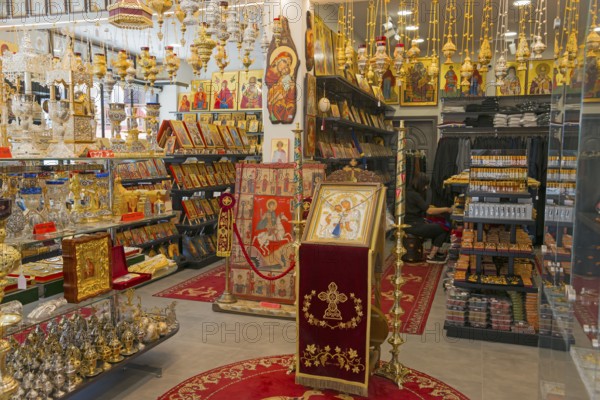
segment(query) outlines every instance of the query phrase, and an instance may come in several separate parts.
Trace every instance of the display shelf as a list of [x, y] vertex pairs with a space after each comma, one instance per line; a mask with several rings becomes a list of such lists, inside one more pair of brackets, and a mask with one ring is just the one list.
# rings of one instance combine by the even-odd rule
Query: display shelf
[[176, 224], [177, 229], [181, 231], [190, 230], [196, 230], [209, 226], [213, 225], [218, 222], [218, 218], [214, 218], [200, 223], [194, 224]]
[[438, 126], [439, 130], [443, 131], [444, 134], [448, 133], [453, 134], [466, 134], [479, 133], [502, 134], [512, 135], [521, 133], [522, 134], [532, 135], [537, 134], [548, 134], [549, 126], [526, 127], [448, 127]]
[[588, 212], [578, 212], [577, 217], [578, 221], [581, 221], [584, 225], [595, 233], [595, 234], [600, 235], [600, 222], [596, 222], [596, 218], [600, 218], [600, 214]]
[[572, 221], [555, 221], [545, 220], [547, 228], [548, 227], [562, 227], [571, 228], [574, 226], [574, 222]]
[[340, 76], [334, 75], [328, 76], [317, 76], [317, 85], [319, 88], [324, 87], [330, 93], [334, 93], [338, 96], [343, 97], [347, 97], [344, 95], [349, 95], [356, 96], [368, 104], [370, 107], [392, 112], [395, 108], [387, 104], [373, 95], [364, 91], [357, 86]]
[[536, 220], [530, 219], [525, 219], [521, 220], [513, 219], [498, 219], [488, 218], [468, 217], [464, 216], [464, 222], [477, 223], [490, 224], [515, 225], [525, 225], [534, 224]]
[[143, 244], [136, 244], [132, 245], [132, 247], [136, 247], [144, 249], [152, 247], [163, 243], [170, 242], [174, 240], [178, 240], [180, 237], [179, 233], [175, 235], [173, 235], [163, 238], [157, 239], [142, 243]]
[[538, 345], [538, 335], [534, 334], [526, 334], [482, 328], [478, 328], [467, 326], [456, 326], [446, 323], [444, 325], [447, 337], [486, 341], [511, 344], [523, 345], [537, 347]]
[[186, 268], [199, 269], [207, 266], [219, 261], [220, 260], [222, 260], [222, 257], [219, 257], [215, 254], [213, 254], [200, 259], [187, 260], [186, 265], [185, 263]]
[[590, 399], [597, 399], [599, 394], [600, 389], [596, 383], [597, 369], [596, 365], [585, 365], [582, 360], [586, 353], [591, 353], [591, 358], [598, 360], [598, 355], [597, 351], [576, 347], [571, 347], [570, 352], [572, 359], [581, 380], [584, 384]]
[[527, 95], [511, 96], [465, 96], [445, 97], [441, 97], [441, 103], [450, 102], [461, 102], [470, 101], [468, 102], [482, 101], [488, 99], [496, 99], [499, 101], [508, 100], [514, 102], [523, 102], [527, 100], [543, 100], [546, 102], [550, 102], [552, 95], [550, 94], [525, 94]]
[[572, 258], [572, 254], [568, 254], [548, 253], [548, 252], [544, 254], [543, 259], [545, 260], [561, 262], [571, 262]]
[[314, 160], [317, 161], [324, 163], [329, 163], [346, 162], [346, 163], [354, 159], [355, 160], [364, 160], [362, 159], [371, 160], [376, 160], [380, 159], [382, 160], [394, 158], [395, 156], [391, 155], [390, 156], [386, 156], [364, 157], [342, 158], [329, 158], [315, 157]]
[[39, 295], [39, 289], [36, 284], [35, 284], [25, 289], [19, 290], [9, 293], [5, 294], [2, 300], [2, 304], [7, 303], [11, 301], [16, 300], [22, 303], [23, 305], [32, 303], [39, 300], [40, 296]]
[[189, 189], [171, 189], [171, 193], [173, 194], [185, 196], [183, 195], [191, 195], [197, 192], [219, 191], [223, 191], [234, 186], [234, 184], [225, 184], [227, 185], [223, 185], [204, 187]]
[[[25, 158], [0, 158], [0, 163], [13, 161], [26, 162], [48, 162], [52, 161], [73, 162], [107, 161], [129, 161], [127, 160], [135, 161], [155, 159], [160, 158], [164, 158], [165, 154], [135, 154], [119, 156], [117, 152], [114, 157], [76, 157], [66, 158], [60, 157], [44, 156]], [[46, 166], [50, 166], [53, 164], [46, 164]]]
[[360, 133], [366, 133], [389, 134], [394, 134], [394, 132], [364, 124], [358, 123], [342, 118], [329, 117], [324, 119], [326, 123], [334, 124], [351, 128], [355, 128], [360, 129]]
[[169, 181], [173, 179], [169, 176], [161, 176], [159, 177], [148, 178], [132, 179], [122, 179], [121, 182], [122, 185], [127, 185], [143, 183], [159, 183], [163, 181]]
[[84, 379], [82, 383], [73, 390], [59, 399], [68, 399], [74, 397], [79, 393], [83, 392], [85, 389], [99, 381], [117, 372], [121, 372], [130, 363], [169, 339], [179, 332], [179, 323], [177, 326], [166, 335], [153, 342], [145, 344], [145, 346], [136, 353], [127, 357], [122, 361], [115, 364], [110, 364], [113, 366], [109, 370], [105, 371], [94, 377]]
[[171, 219], [177, 214], [173, 213], [166, 213], [128, 222], [121, 222], [103, 221], [85, 224], [80, 224], [77, 229], [73, 230], [61, 231], [46, 234], [34, 235], [28, 238], [7, 238], [4, 243], [14, 246], [24, 246], [42, 242], [49, 240], [60, 239], [67, 237], [78, 235], [87, 234], [99, 231], [113, 229], [124, 229], [146, 224], [166, 219]]
[[193, 153], [187, 154], [171, 154], [164, 157], [163, 158], [165, 162], [182, 162], [179, 160], [184, 160], [188, 158], [214, 159], [218, 159], [223, 157], [230, 158], [236, 158], [253, 157], [258, 156], [257, 154], [245, 153], [222, 153], [218, 154], [214, 153], [213, 154]]
[[503, 257], [522, 258], [535, 259], [535, 254], [531, 253], [502, 252], [502, 251], [479, 250], [469, 249], [462, 249], [461, 252], [462, 254], [471, 255], [489, 256], [496, 257]]
[[453, 214], [450, 216], [451, 220], [459, 222], [464, 222], [464, 214]]
[[[531, 198], [531, 193], [527, 192], [513, 192], [509, 193], [505, 192], [494, 192], [472, 191], [468, 191], [467, 196], [474, 197], [503, 198], [510, 199]], [[509, 179], [501, 179], [504, 180], [511, 180]], [[483, 180], [488, 180], [487, 178]]]
[[472, 290], [483, 290], [506, 291], [512, 291], [530, 293], [538, 293], [538, 288], [534, 287], [530, 287], [510, 285], [499, 285], [489, 284], [475, 283], [462, 281], [458, 281], [454, 280], [454, 286], [460, 288]]
[[50, 258], [56, 257], [61, 255], [62, 254], [62, 250], [63, 249], [60, 248], [46, 252], [34, 255], [23, 257], [22, 256], [21, 263], [23, 264], [36, 262]]

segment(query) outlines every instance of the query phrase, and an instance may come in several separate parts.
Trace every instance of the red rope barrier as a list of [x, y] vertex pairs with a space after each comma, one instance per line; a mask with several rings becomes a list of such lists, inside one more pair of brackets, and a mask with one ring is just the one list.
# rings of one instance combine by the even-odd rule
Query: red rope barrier
[[257, 269], [250, 258], [244, 245], [240, 234], [237, 228], [237, 225], [234, 221], [233, 226], [234, 232], [242, 250], [242, 252], [246, 260], [251, 267], [254, 272], [260, 277], [266, 280], [272, 281], [277, 280], [285, 276], [294, 269], [295, 265], [295, 261], [291, 261], [289, 267], [282, 273], [278, 275], [274, 276], [267, 276]]

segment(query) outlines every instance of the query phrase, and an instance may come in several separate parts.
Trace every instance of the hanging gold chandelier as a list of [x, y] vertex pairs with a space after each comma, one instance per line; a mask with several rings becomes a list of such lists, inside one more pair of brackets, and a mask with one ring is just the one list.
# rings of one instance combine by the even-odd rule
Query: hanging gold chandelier
[[164, 20], [164, 13], [170, 10], [173, 5], [173, 0], [147, 0], [147, 4], [153, 11], [157, 13], [157, 21], [159, 29], [158, 36], [159, 40], [163, 39], [162, 27]]
[[519, 39], [517, 49], [515, 54], [517, 63], [518, 63], [517, 70], [520, 71], [525, 71], [527, 68], [527, 62], [531, 54], [527, 38], [526, 27], [527, 18], [529, 14], [530, 2], [528, 5], [520, 4], [520, 2], [518, 6], [519, 18]]
[[457, 49], [455, 42], [456, 42], [457, 34], [455, 27], [456, 23], [456, 0], [447, 0], [445, 15], [446, 33], [445, 37], [447, 39], [442, 47], [442, 52], [446, 59], [444, 64], [452, 64], [452, 57], [455, 53]]
[[491, 5], [491, 0], [485, 0], [483, 11], [483, 17], [481, 29], [480, 43], [480, 47], [478, 53], [478, 61], [480, 65], [480, 72], [488, 72], [488, 65], [492, 59], [491, 40], [492, 42], [491, 31], [493, 28], [493, 23], [491, 19], [492, 6]]
[[463, 88], [468, 88], [471, 84], [470, 80], [472, 76], [474, 68], [470, 56], [472, 52], [473, 36], [473, 22], [474, 0], [465, 0], [465, 10], [462, 45], [463, 61], [460, 69], [461, 77], [463, 78], [460, 84]]
[[432, 0], [432, 10], [431, 8], [428, 30], [427, 44], [428, 48], [427, 53], [430, 59], [430, 63], [427, 69], [427, 73], [430, 78], [430, 84], [434, 86], [437, 85], [437, 80], [439, 72], [439, 61], [438, 52], [440, 39], [439, 36], [439, 22], [438, 18], [439, 12], [439, 0]]
[[499, 17], [499, 22], [497, 28], [497, 33], [495, 49], [496, 57], [494, 68], [494, 71], [496, 79], [496, 86], [501, 87], [504, 83], [504, 78], [507, 74], [507, 51], [506, 34], [508, 31], [508, 0], [500, 0]]
[[533, 44], [531, 45], [531, 49], [534, 54], [533, 57], [535, 59], [541, 59], [543, 56], [543, 54], [547, 47], [547, 5], [546, 0], [538, 0], [535, 13], [535, 19], [534, 17], [535, 24], [533, 40]]
[[120, 0], [107, 7], [109, 14], [108, 22], [117, 27], [123, 29], [135, 29], [140, 30], [150, 28], [153, 26], [152, 19], [152, 11], [149, 7], [137, 0]]

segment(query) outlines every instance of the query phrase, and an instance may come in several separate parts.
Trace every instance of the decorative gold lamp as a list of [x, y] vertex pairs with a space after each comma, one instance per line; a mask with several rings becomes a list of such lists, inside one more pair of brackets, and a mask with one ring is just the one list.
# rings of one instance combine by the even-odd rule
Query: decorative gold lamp
[[337, 28], [338, 30], [336, 38], [336, 52], [335, 56], [337, 65], [342, 75], [346, 67], [345, 45], [346, 37], [346, 17], [344, 4], [343, 3], [338, 6], [338, 17]]
[[547, 5], [546, 0], [538, 0], [536, 7], [535, 16], [534, 18], [535, 24], [533, 39], [533, 44], [531, 45], [531, 49], [534, 55], [533, 56], [534, 59], [541, 59], [543, 56], [543, 54], [547, 47]]
[[165, 46], [165, 63], [167, 72], [172, 83], [175, 79], [180, 65], [180, 60], [173, 50], [173, 46]]
[[205, 72], [206, 72], [208, 63], [210, 60], [212, 52], [216, 45], [216, 42], [212, 38], [207, 32], [207, 26], [205, 23], [200, 26], [196, 39], [194, 41], [198, 53], [198, 57], [203, 66]]
[[474, 0], [465, 0], [465, 9], [463, 30], [462, 51], [464, 57], [460, 69], [461, 77], [463, 78], [460, 84], [462, 87], [468, 89], [471, 85], [470, 79], [472, 78], [474, 68], [470, 56], [472, 52], [473, 36], [473, 24]]
[[427, 43], [428, 47], [427, 52], [431, 60], [426, 72], [430, 78], [430, 84], [436, 87], [439, 71], [439, 61], [438, 52], [440, 39], [439, 36], [439, 22], [438, 18], [439, 12], [439, 0], [432, 0], [432, 9], [430, 15]]
[[164, 13], [168, 11], [172, 8], [173, 4], [173, 0], [148, 0], [148, 5], [153, 11], [157, 13], [157, 20], [159, 29], [158, 36], [159, 40], [163, 40], [162, 26], [164, 22]]
[[488, 72], [488, 65], [492, 59], [492, 55], [491, 44], [492, 40], [491, 31], [493, 28], [493, 24], [491, 16], [492, 11], [491, 0], [485, 0], [481, 30], [480, 43], [480, 47], [478, 53], [478, 61], [480, 65], [479, 70], [483, 73]]
[[456, 0], [447, 0], [446, 6], [445, 19], [446, 27], [445, 31], [447, 32], [445, 36], [446, 41], [442, 47], [442, 52], [446, 59], [444, 64], [452, 64], [452, 57], [455, 53], [457, 49], [455, 42], [456, 42], [457, 33], [455, 28], [456, 22]]
[[149, 7], [137, 0], [120, 0], [106, 8], [109, 10], [109, 23], [122, 29], [130, 29], [141, 30], [153, 27], [152, 18], [152, 11]]
[[186, 42], [185, 38], [185, 34], [187, 30], [187, 25], [183, 23], [186, 16], [185, 12], [181, 9], [180, 3], [177, 0], [176, 5], [174, 12], [174, 15], [179, 22], [180, 24], [181, 35], [182, 35], [180, 42], [182, 46], [184, 46]]
[[495, 43], [495, 53], [497, 54], [494, 66], [494, 72], [496, 79], [496, 86], [499, 87], [504, 84], [504, 78], [507, 74], [507, 54], [508, 50], [505, 38], [508, 31], [508, 0], [500, 0], [499, 16], [499, 20], [497, 28], [497, 37]]
[[389, 68], [391, 64], [391, 59], [387, 53], [386, 48], [386, 36], [381, 36], [377, 38], [377, 48], [376, 52], [372, 58], [371, 57], [370, 63], [378, 79], [380, 81], [383, 75]]
[[524, 4], [518, 3], [519, 19], [519, 40], [516, 52], [515, 54], [517, 63], [518, 63], [517, 70], [519, 71], [523, 71], [527, 70], [527, 63], [531, 54], [527, 38], [526, 27], [527, 20], [529, 13], [530, 4], [526, 5]]

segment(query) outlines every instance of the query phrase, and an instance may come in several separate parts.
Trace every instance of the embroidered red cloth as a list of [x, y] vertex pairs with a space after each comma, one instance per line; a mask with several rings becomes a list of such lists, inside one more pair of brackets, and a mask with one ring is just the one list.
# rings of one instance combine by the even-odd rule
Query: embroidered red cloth
[[299, 333], [298, 346], [296, 383], [322, 389], [332, 389], [360, 395], [366, 395], [369, 375], [369, 339], [371, 286], [370, 282], [369, 249], [360, 247], [308, 244], [302, 244], [300, 248], [300, 261], [297, 324]]

